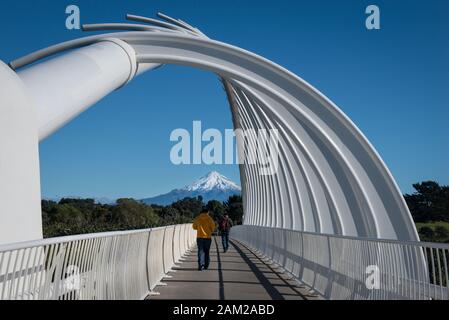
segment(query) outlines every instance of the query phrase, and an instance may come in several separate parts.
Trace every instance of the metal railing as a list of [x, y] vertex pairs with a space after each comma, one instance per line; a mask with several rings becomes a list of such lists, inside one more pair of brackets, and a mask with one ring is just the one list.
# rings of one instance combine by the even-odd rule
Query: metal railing
[[322, 296], [327, 299], [372, 299], [376, 300], [385, 299], [394, 299], [445, 300], [449, 299], [448, 271], [449, 245], [445, 244], [417, 242], [406, 242], [389, 240], [369, 239], [310, 233], [289, 230], [244, 225], [235, 227], [231, 230], [231, 237], [252, 248], [279, 266], [297, 280], [309, 287], [311, 291]]
[[149, 294], [164, 276], [194, 244], [195, 232], [189, 224], [143, 230], [92, 234], [57, 238], [0, 246], [0, 299], [40, 299], [71, 299], [92, 300], [115, 299], [143, 299]]

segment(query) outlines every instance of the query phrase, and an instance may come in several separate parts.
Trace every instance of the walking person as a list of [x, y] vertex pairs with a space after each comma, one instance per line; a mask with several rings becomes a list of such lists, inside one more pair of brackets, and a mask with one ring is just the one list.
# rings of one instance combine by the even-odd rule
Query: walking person
[[231, 220], [227, 214], [222, 218], [222, 219], [219, 224], [219, 227], [222, 239], [222, 243], [224, 252], [225, 253], [228, 251], [229, 247], [229, 234], [233, 224]]
[[211, 237], [216, 228], [215, 222], [213, 220], [209, 215], [208, 209], [203, 209], [198, 217], [196, 217], [193, 223], [193, 229], [198, 231], [197, 232], [198, 261], [198, 270], [201, 271], [209, 268], [210, 262], [210, 249], [212, 241]]

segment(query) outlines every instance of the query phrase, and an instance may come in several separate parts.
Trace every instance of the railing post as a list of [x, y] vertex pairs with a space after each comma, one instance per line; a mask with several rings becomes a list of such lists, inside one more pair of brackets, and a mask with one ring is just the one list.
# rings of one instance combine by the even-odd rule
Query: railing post
[[151, 230], [149, 230], [148, 233], [148, 239], [147, 243], [146, 256], [145, 260], [146, 266], [148, 292], [151, 293], [152, 290], [151, 285], [150, 272], [148, 260], [149, 260], [150, 248], [150, 244]]

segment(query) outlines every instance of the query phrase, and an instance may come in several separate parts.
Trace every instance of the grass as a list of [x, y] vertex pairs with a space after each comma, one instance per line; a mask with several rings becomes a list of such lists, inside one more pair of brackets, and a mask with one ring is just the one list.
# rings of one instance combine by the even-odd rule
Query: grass
[[439, 221], [432, 221], [434, 222], [420, 223], [421, 222], [416, 223], [416, 225], [418, 229], [424, 226], [430, 227], [431, 229], [436, 230], [434, 229], [438, 226], [442, 226], [448, 229], [449, 229], [449, 222]]
[[[421, 240], [425, 241], [440, 242], [449, 243], [449, 222], [439, 221], [431, 221], [433, 222], [420, 223], [416, 223], [416, 226], [420, 234]], [[420, 230], [424, 227], [429, 228], [434, 232], [434, 235], [431, 235], [425, 234]], [[442, 229], [443, 228], [447, 230], [447, 235], [443, 236], [439, 234], [438, 235], [437, 228]]]

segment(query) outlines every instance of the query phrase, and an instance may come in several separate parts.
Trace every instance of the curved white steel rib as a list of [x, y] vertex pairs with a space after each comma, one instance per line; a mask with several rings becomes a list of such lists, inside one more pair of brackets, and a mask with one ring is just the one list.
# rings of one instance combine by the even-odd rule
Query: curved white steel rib
[[[137, 62], [141, 64], [177, 64], [195, 67], [214, 72], [222, 78], [231, 106], [235, 127], [243, 129], [278, 129], [280, 136], [279, 169], [276, 175], [262, 175], [259, 166], [246, 164], [240, 167], [245, 211], [245, 224], [340, 235], [404, 240], [418, 240], [417, 232], [408, 209], [396, 183], [378, 154], [360, 131], [340, 109], [316, 89], [300, 78], [270, 61], [242, 49], [209, 39], [202, 35], [196, 36], [186, 32], [167, 32], [160, 28], [152, 27], [156, 31], [124, 32], [94, 36], [73, 41], [50, 48], [11, 63], [12, 68], [18, 68], [35, 60], [65, 49], [86, 46], [104, 39], [116, 38], [129, 44], [136, 52]], [[241, 147], [243, 140], [237, 140]]]

